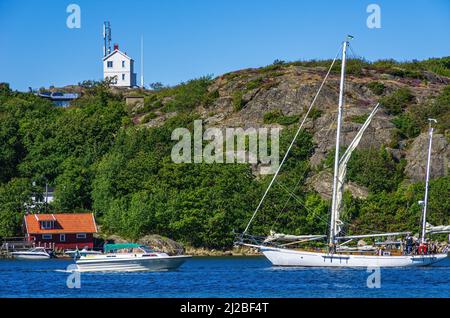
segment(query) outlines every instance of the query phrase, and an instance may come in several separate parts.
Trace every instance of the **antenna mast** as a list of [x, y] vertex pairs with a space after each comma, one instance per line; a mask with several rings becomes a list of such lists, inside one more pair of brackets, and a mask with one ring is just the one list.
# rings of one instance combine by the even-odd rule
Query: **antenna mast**
[[141, 37], [141, 88], [144, 88], [144, 38], [142, 34]]
[[111, 28], [110, 23], [109, 21], [105, 21], [103, 27], [103, 38], [104, 42], [103, 51], [104, 56], [106, 56], [111, 53]]

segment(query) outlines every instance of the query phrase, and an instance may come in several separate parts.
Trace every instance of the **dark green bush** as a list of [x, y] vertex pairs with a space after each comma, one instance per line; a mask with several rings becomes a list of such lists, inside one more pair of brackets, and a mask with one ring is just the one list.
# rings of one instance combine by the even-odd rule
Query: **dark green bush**
[[381, 105], [386, 109], [389, 114], [396, 115], [400, 114], [406, 107], [414, 103], [415, 98], [411, 91], [407, 88], [400, 88], [391, 94], [380, 99]]
[[348, 168], [347, 179], [356, 182], [369, 188], [371, 192], [392, 191], [396, 190], [398, 185], [403, 179], [404, 162], [397, 163], [389, 152], [385, 148], [377, 149], [372, 148], [368, 149], [359, 149], [355, 150], [348, 164]]
[[234, 111], [237, 112], [241, 110], [242, 110], [245, 105], [245, 103], [243, 100], [243, 92], [241, 91], [237, 91], [233, 93], [233, 97], [232, 102]]
[[395, 125], [399, 132], [401, 138], [412, 138], [417, 137], [420, 133], [420, 123], [416, 121], [416, 120], [412, 114], [408, 113], [404, 113], [399, 115], [392, 120], [392, 123]]
[[324, 112], [316, 108], [312, 108], [308, 116], [308, 118], [310, 118], [314, 120], [315, 120], [321, 117], [323, 113]]
[[256, 79], [251, 81], [246, 84], [246, 89], [249, 90], [255, 89], [260, 87], [263, 83], [263, 82], [262, 78], [258, 78]]
[[208, 108], [209, 107], [220, 97], [219, 91], [217, 89], [207, 93], [204, 98], [203, 102], [204, 106]]
[[368, 114], [365, 114], [361, 115], [357, 115], [351, 116], [347, 119], [351, 122], [355, 123], [362, 124], [367, 120], [368, 116]]
[[271, 111], [264, 114], [263, 120], [265, 124], [272, 124], [277, 123], [283, 125], [290, 125], [296, 123], [298, 123], [299, 119], [299, 115], [293, 115], [289, 116], [282, 114], [284, 113], [280, 110], [273, 110], [275, 111]]
[[373, 94], [377, 95], [381, 95], [383, 94], [385, 89], [385, 85], [383, 83], [376, 81], [372, 81], [374, 82], [370, 82], [367, 86], [371, 91]]

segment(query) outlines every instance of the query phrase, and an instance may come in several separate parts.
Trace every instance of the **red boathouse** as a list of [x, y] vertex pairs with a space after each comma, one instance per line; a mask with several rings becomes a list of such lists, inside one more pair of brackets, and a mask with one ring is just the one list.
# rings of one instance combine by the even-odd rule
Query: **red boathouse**
[[58, 213], [56, 214], [29, 214], [24, 216], [24, 225], [26, 233], [26, 237], [29, 241], [34, 242], [36, 246], [41, 246], [58, 249], [73, 249], [77, 248], [81, 249], [85, 247], [93, 248], [94, 242], [93, 234], [97, 232], [96, 222], [92, 213]]

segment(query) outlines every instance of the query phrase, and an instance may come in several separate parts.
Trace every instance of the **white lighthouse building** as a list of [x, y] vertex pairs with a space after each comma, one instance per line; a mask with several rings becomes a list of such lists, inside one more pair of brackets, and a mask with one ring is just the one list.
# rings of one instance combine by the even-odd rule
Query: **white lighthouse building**
[[134, 60], [123, 52], [119, 50], [118, 44], [114, 44], [114, 50], [110, 53], [103, 57], [103, 77], [105, 80], [110, 79], [112, 86], [123, 87], [132, 87], [136, 86], [136, 75], [134, 72]]

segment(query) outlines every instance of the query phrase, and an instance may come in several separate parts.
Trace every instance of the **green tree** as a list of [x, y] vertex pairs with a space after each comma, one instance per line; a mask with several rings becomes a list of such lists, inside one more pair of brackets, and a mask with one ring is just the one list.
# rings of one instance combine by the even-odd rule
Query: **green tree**
[[0, 237], [3, 237], [19, 235], [21, 231], [22, 220], [27, 204], [31, 205], [31, 198], [33, 191], [31, 183], [28, 179], [20, 178], [16, 178], [11, 180], [7, 183], [0, 186]]
[[66, 212], [70, 212], [79, 210], [84, 211], [89, 211], [91, 208], [91, 199], [90, 194], [91, 190], [92, 172], [90, 166], [85, 164], [81, 158], [69, 157], [62, 163], [61, 167], [62, 173], [58, 175], [55, 182], [56, 186], [55, 193], [55, 200], [54, 205], [59, 211]]
[[369, 149], [359, 149], [355, 150], [348, 164], [348, 171], [347, 176], [348, 180], [356, 182], [361, 185], [368, 187], [370, 191], [376, 192], [387, 191], [394, 191], [403, 178], [404, 161], [398, 163], [394, 160], [391, 154], [384, 148], [379, 149], [371, 148]]

